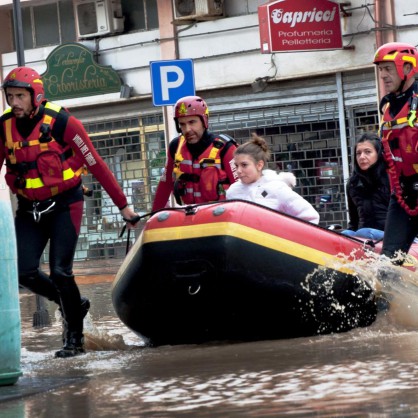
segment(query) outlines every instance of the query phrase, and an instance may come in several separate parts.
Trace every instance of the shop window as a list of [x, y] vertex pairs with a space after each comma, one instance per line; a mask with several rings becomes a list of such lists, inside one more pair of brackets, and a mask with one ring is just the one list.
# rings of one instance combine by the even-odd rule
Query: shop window
[[[151, 208], [152, 185], [152, 173], [149, 167], [149, 149], [155, 149], [164, 150], [164, 136], [162, 118], [157, 114], [140, 118], [136, 117], [85, 124], [84, 125], [98, 153], [103, 158], [127, 196], [128, 202], [137, 213], [144, 214], [149, 212]], [[91, 258], [119, 257], [125, 255], [119, 250], [123, 247], [119, 234], [124, 223], [121, 218], [118, 210], [114, 205], [110, 197], [90, 173], [83, 177], [83, 184], [91, 191], [91, 196], [85, 198], [85, 214], [76, 252], [76, 259], [87, 256]], [[141, 231], [141, 224], [135, 230], [136, 238]], [[165, 162], [165, 155], [161, 160], [163, 166]]]
[[[321, 216], [320, 224], [326, 226], [332, 223], [342, 223], [346, 216], [342, 170], [342, 162], [340, 142], [340, 135], [338, 127], [338, 111], [336, 103], [328, 102], [326, 103], [318, 103], [308, 108], [302, 105], [267, 109], [265, 114], [262, 110], [258, 111], [259, 119], [257, 127], [251, 130], [245, 129], [225, 130], [240, 143], [245, 142], [251, 137], [251, 133], [255, 132], [266, 139], [272, 151], [272, 160], [268, 167], [280, 171], [290, 171], [294, 173], [297, 179], [297, 186], [295, 190], [316, 207]], [[293, 122], [301, 120], [301, 115], [308, 115], [310, 122]], [[239, 116], [233, 113], [229, 119], [239, 120]], [[217, 125], [216, 114], [210, 118]], [[324, 119], [324, 108], [327, 112], [328, 121]], [[226, 120], [225, 114], [217, 121]], [[264, 123], [268, 120], [273, 120], [277, 123]]]

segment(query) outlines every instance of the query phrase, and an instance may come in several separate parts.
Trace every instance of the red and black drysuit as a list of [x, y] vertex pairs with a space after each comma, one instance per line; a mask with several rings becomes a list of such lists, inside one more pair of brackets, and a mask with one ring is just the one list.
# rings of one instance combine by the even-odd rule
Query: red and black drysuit
[[418, 123], [415, 112], [411, 112], [411, 107], [417, 104], [418, 83], [414, 83], [408, 90], [399, 95], [389, 94], [382, 99], [381, 106], [383, 113], [380, 132], [384, 149], [384, 155], [388, 165], [388, 170], [392, 191], [386, 222], [382, 253], [391, 258], [400, 250], [406, 254], [418, 233]]
[[[6, 181], [12, 192], [17, 195], [18, 206], [15, 218], [18, 258], [19, 284], [59, 304], [70, 335], [78, 340], [82, 339], [83, 320], [80, 303], [80, 293], [73, 276], [73, 261], [81, 224], [83, 209], [83, 195], [81, 185], [81, 174], [85, 166], [94, 175], [111, 197], [116, 206], [122, 209], [127, 205], [127, 199], [112, 173], [94, 148], [81, 122], [57, 105], [46, 101], [39, 107], [35, 117], [16, 119], [9, 108], [0, 118], [1, 145], [0, 150], [0, 164], [6, 161]], [[49, 240], [50, 275], [46, 274], [40, 270], [40, 259]]]
[[153, 211], [164, 208], [167, 204], [170, 194], [174, 193], [178, 204], [190, 204], [201, 203], [225, 199], [224, 191], [237, 180], [234, 161], [234, 152], [236, 148], [236, 142], [230, 137], [226, 135], [216, 135], [206, 130], [198, 143], [188, 144], [183, 135], [178, 136], [170, 142], [164, 173], [159, 182], [153, 204]]

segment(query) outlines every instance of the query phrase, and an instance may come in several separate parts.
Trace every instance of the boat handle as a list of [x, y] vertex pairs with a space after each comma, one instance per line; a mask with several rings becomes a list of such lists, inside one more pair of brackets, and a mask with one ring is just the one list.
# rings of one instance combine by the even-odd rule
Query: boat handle
[[199, 286], [198, 284], [196, 288], [195, 286], [195, 290], [191, 290], [194, 288], [191, 286], [189, 286], [188, 291], [189, 295], [195, 295], [199, 292], [201, 288], [200, 283]]

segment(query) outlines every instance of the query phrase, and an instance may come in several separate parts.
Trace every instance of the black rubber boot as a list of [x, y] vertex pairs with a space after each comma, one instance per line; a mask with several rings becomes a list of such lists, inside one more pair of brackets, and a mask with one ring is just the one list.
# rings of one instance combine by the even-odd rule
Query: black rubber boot
[[[84, 320], [90, 308], [90, 302], [88, 298], [82, 296], [80, 299], [81, 313], [82, 319]], [[63, 327], [62, 336], [63, 344], [65, 345], [66, 338], [68, 331], [68, 326], [67, 322], [64, 318], [63, 312], [61, 307], [58, 309], [60, 310], [63, 317]]]
[[[84, 353], [83, 318], [83, 314], [81, 304], [81, 299], [79, 290], [73, 276], [65, 276], [63, 275], [54, 279], [60, 298], [63, 317], [65, 322], [64, 332], [64, 343], [63, 348], [55, 353], [55, 357], [62, 358], [66, 358], [76, 356]], [[85, 302], [85, 307], [87, 307], [87, 302]], [[83, 310], [87, 313], [86, 309]], [[90, 305], [88, 300], [88, 306]]]
[[67, 338], [64, 345], [62, 349], [56, 351], [55, 356], [57, 358], [65, 358], [77, 356], [85, 353], [84, 346], [84, 337], [82, 333], [72, 332], [67, 332]]

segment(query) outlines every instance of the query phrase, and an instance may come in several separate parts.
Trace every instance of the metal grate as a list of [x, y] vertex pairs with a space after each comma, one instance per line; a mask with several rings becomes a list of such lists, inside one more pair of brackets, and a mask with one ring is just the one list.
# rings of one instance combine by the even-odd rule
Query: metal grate
[[[162, 115], [156, 114], [146, 116], [142, 118], [130, 118], [85, 124], [86, 129], [98, 153], [106, 162], [126, 194], [129, 203], [138, 214], [146, 214], [151, 210], [152, 196], [162, 168], [165, 162], [164, 137]], [[85, 214], [78, 243], [75, 260], [114, 258], [123, 258], [126, 251], [126, 237], [118, 237], [124, 224], [117, 209], [106, 192], [90, 173], [83, 178], [83, 184], [92, 191], [92, 196], [85, 199]], [[140, 226], [132, 237], [132, 241], [140, 234]]]

